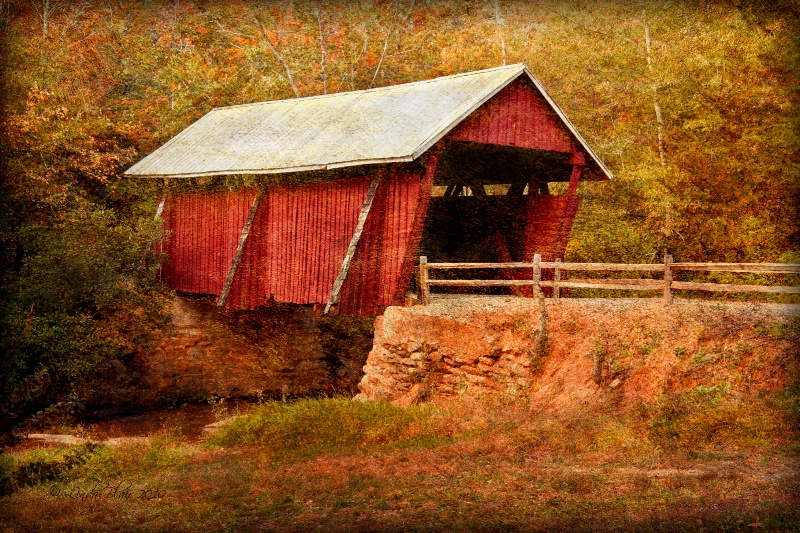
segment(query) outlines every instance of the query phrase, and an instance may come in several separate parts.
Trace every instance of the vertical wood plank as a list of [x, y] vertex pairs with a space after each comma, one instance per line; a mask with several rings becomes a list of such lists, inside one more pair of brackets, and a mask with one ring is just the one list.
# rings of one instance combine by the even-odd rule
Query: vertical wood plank
[[664, 257], [664, 298], [668, 303], [672, 303], [673, 301], [672, 284], [673, 278], [671, 265], [672, 261], [672, 256], [665, 252]]
[[428, 284], [427, 257], [425, 256], [420, 256], [419, 262], [418, 285], [419, 299], [422, 305], [428, 305], [430, 297]]
[[[554, 270], [554, 286], [553, 290], [554, 294], [554, 299], [560, 299], [560, 288], [558, 284], [561, 279], [561, 273], [560, 269], [557, 265]], [[555, 263], [561, 263], [561, 258], [556, 258]]]
[[415, 256], [418, 252], [431, 195], [432, 188], [440, 154], [444, 145], [441, 140], [431, 151], [426, 166], [426, 170], [420, 181], [419, 193], [416, 208], [413, 215], [413, 220], [406, 244], [403, 263], [395, 285], [392, 299], [393, 305], [401, 305], [405, 298], [405, 293], [410, 281], [413, 272]]
[[540, 265], [541, 261], [541, 254], [535, 254], [533, 262], [533, 271], [534, 291], [536, 297], [542, 297], [541, 286], [540, 287], [541, 277], [541, 269]]

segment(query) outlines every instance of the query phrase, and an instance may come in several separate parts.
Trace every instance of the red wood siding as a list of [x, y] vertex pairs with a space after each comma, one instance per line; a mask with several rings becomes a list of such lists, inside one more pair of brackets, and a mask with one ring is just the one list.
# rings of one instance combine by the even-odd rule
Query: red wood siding
[[234, 192], [178, 193], [169, 196], [162, 215], [166, 229], [171, 233], [163, 248], [169, 259], [163, 266], [162, 274], [165, 282], [175, 290], [199, 294], [219, 294], [236, 250], [240, 234], [256, 195], [256, 189], [245, 189]]
[[448, 135], [449, 139], [490, 144], [522, 147], [563, 152], [576, 152], [575, 144], [569, 132], [531, 83], [522, 79], [518, 79], [507, 86], [458, 125]]
[[[404, 254], [396, 280], [390, 305], [403, 305], [407, 289], [410, 282], [419, 248], [431, 198], [432, 187], [438, 164], [439, 157], [444, 143], [440, 141], [431, 151], [428, 158], [425, 171], [421, 178], [416, 197], [416, 204], [411, 215], [406, 222], [409, 226], [408, 237], [406, 241]], [[414, 202], [410, 197], [408, 202]]]
[[[303, 185], [276, 187], [269, 190], [261, 199], [227, 302], [230, 308], [250, 309], [263, 304], [271, 295], [278, 302], [305, 304], [326, 303], [357, 223], [372, 175]], [[165, 249], [170, 259], [164, 270], [165, 281], [174, 289], [190, 293], [219, 294], [233, 258], [243, 226], [256, 194], [255, 188], [231, 193], [179, 193], [170, 198], [163, 217], [172, 237]], [[403, 262], [420, 190], [420, 175], [390, 170], [380, 185], [352, 264], [340, 296], [340, 313], [354, 315], [374, 315], [378, 306], [391, 305]]]
[[393, 298], [401, 272], [412, 226], [420, 189], [420, 174], [400, 173], [395, 166], [391, 168], [379, 187], [349, 272], [341, 291], [339, 313], [347, 315], [375, 315], [379, 306], [393, 305]]
[[228, 304], [232, 308], [251, 309], [262, 304], [272, 295], [276, 301], [301, 304], [322, 303], [327, 301], [357, 223], [358, 217], [368, 189], [370, 176], [321, 182], [303, 185], [274, 187], [263, 197], [231, 289]]
[[526, 236], [524, 261], [532, 261], [534, 254], [538, 253], [542, 254], [542, 261], [553, 261], [558, 258], [563, 258], [572, 226], [576, 217], [580, 201], [579, 197], [572, 195], [537, 195], [532, 197], [532, 204], [527, 213]]

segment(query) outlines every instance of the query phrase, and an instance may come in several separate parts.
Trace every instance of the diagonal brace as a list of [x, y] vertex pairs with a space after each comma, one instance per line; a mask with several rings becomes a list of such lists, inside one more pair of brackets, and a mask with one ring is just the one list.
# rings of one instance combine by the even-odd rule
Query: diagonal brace
[[366, 198], [362, 207], [354, 234], [351, 240], [338, 275], [335, 281], [328, 301], [324, 310], [324, 314], [328, 313], [332, 305], [338, 302], [339, 294], [346, 278], [359, 241], [361, 236], [382, 175], [385, 171], [385, 169], [376, 175], [369, 187]]
[[225, 303], [229, 295], [230, 290], [244, 250], [246, 242], [250, 232], [251, 227], [258, 209], [259, 204], [265, 190], [264, 188], [260, 188], [255, 198], [247, 219], [243, 227], [236, 252], [226, 278], [224, 285], [217, 302], [217, 307], [222, 307]]

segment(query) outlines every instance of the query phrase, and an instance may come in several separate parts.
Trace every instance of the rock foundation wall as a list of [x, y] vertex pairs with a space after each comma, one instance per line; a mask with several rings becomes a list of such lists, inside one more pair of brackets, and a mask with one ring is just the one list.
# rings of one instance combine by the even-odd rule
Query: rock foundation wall
[[362, 374], [362, 368], [372, 342], [371, 319], [348, 317], [324, 317], [304, 306], [283, 304], [262, 307], [252, 311], [221, 310], [208, 298], [178, 296], [172, 302], [172, 326], [160, 334], [153, 344], [136, 355], [132, 362], [112, 361], [105, 380], [98, 384], [96, 403], [154, 405], [204, 399], [212, 396], [238, 398], [263, 396], [269, 398], [315, 394], [347, 393], [354, 390]]
[[521, 309], [495, 309], [470, 313], [462, 316], [450, 313], [425, 312], [421, 307], [405, 308], [389, 307], [383, 316], [376, 318], [374, 343], [364, 368], [365, 375], [359, 386], [360, 398], [395, 398], [407, 393], [418, 383], [422, 389], [447, 395], [517, 389], [526, 386], [532, 376], [531, 367], [535, 357], [535, 333], [538, 328], [538, 315]]

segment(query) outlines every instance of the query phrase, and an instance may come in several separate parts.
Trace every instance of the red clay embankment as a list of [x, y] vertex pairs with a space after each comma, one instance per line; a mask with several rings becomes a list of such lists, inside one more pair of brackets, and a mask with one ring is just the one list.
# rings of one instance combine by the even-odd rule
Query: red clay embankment
[[612, 391], [619, 396], [621, 407], [652, 401], [664, 392], [715, 386], [748, 393], [785, 388], [798, 372], [798, 333], [800, 329], [800, 305], [713, 302], [681, 299], [669, 305], [660, 300], [624, 299], [573, 299], [547, 300], [547, 331], [550, 347], [543, 357], [535, 351], [540, 312], [536, 300], [510, 297], [461, 297], [437, 299], [428, 307], [390, 308], [375, 322], [375, 341], [359, 385], [361, 399], [387, 398], [405, 403], [435, 396], [527, 395], [534, 404], [551, 411], [588, 405]]

